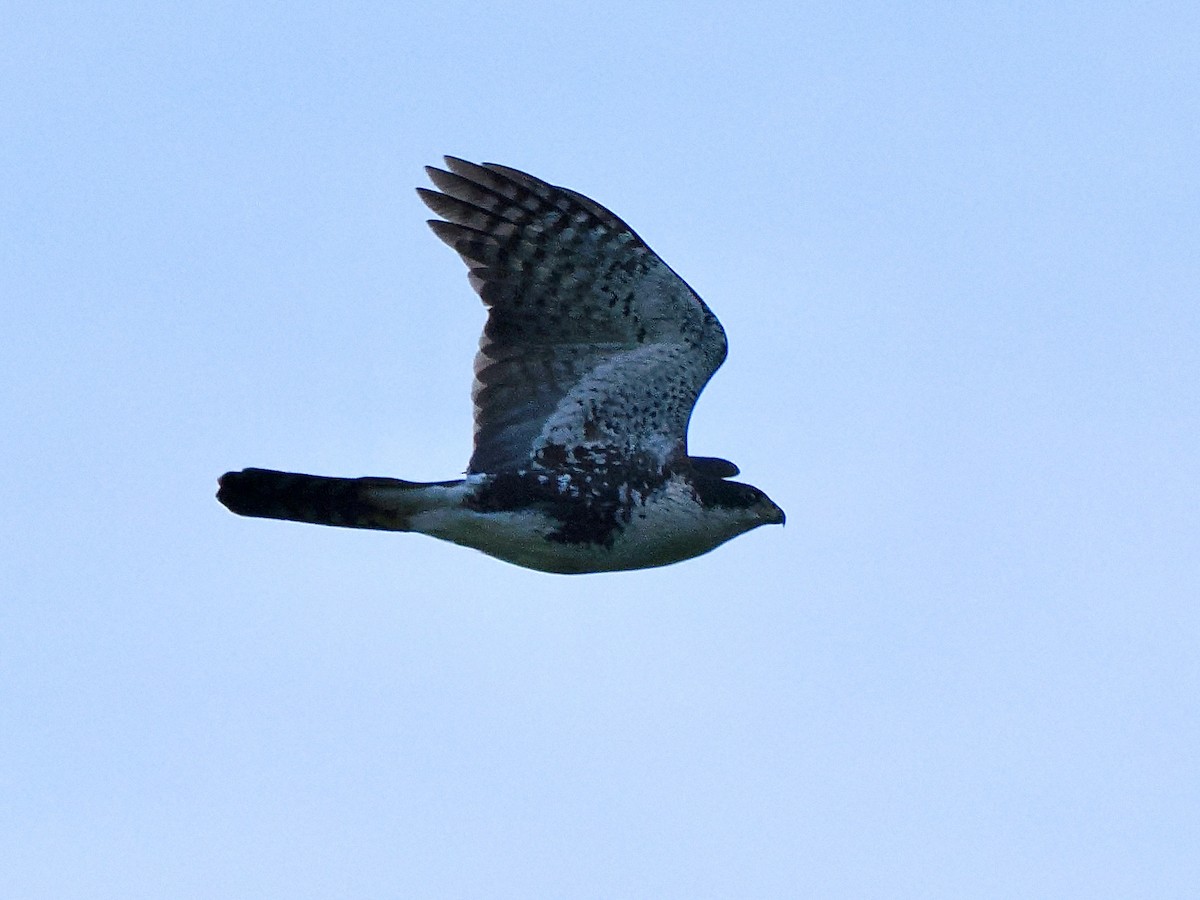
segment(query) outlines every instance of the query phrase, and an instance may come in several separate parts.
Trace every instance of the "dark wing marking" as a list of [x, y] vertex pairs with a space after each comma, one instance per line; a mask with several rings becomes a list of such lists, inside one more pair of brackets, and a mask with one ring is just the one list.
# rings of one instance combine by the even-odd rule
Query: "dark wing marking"
[[446, 157], [447, 170], [426, 168], [438, 191], [418, 189], [421, 198], [442, 220], [429, 221], [436, 234], [464, 258], [471, 283], [490, 310], [475, 363], [475, 444], [469, 472], [490, 472], [618, 458], [651, 460], [658, 467], [685, 454], [687, 425], [697, 397], [726, 355], [726, 338], [719, 322], [699, 297], [619, 218], [591, 199], [510, 168]]
[[740, 470], [738, 466], [730, 461], [721, 458], [711, 457], [689, 457], [688, 461], [693, 471], [699, 474], [714, 478], [726, 479], [734, 477], [740, 474]]

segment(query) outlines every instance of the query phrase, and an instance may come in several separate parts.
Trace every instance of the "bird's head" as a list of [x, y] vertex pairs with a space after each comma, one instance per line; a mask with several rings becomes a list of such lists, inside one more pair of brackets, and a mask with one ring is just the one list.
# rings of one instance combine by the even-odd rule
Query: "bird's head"
[[755, 486], [722, 478], [715, 478], [697, 473], [692, 480], [700, 501], [706, 508], [721, 510], [735, 515], [746, 530], [768, 524], [784, 524], [786, 520], [785, 512], [761, 490]]

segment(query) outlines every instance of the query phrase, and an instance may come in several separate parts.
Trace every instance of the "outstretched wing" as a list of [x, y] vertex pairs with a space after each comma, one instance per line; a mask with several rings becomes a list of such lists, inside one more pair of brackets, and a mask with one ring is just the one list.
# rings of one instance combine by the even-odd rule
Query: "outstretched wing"
[[524, 468], [634, 459], [660, 466], [686, 454], [687, 425], [697, 397], [727, 353], [723, 327], [700, 298], [625, 223], [595, 201], [507, 167], [446, 157], [447, 170], [426, 168], [438, 191], [418, 189], [423, 200], [442, 220], [429, 221], [436, 234], [464, 258], [472, 284], [490, 310], [475, 362], [475, 442], [469, 472], [494, 472]]

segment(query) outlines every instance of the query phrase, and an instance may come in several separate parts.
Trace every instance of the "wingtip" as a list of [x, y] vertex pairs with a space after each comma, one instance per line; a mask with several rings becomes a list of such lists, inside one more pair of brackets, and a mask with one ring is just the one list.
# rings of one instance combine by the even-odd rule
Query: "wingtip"
[[[448, 199], [447, 195], [437, 190], [429, 188], [419, 187], [416, 190], [419, 198], [429, 210], [437, 215], [442, 216], [446, 216], [446, 203]], [[431, 222], [434, 220], [426, 220]]]
[[450, 155], [444, 155], [443, 159], [449, 172], [460, 177], [468, 177], [478, 169], [481, 168], [476, 164], [462, 158]]

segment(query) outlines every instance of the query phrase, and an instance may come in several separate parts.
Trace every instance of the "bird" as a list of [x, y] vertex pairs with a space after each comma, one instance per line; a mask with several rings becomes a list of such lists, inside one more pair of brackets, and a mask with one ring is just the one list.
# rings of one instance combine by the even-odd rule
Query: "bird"
[[686, 432], [698, 396], [727, 355], [726, 332], [704, 301], [623, 220], [592, 199], [510, 167], [446, 156], [445, 168], [425, 167], [434, 188], [416, 189], [436, 217], [427, 224], [466, 263], [470, 283], [489, 311], [473, 367], [474, 443], [464, 477], [440, 482], [415, 482], [386, 477], [328, 477], [256, 468], [228, 472], [219, 479], [218, 501], [238, 515], [337, 526], [419, 533], [473, 549], [508, 563], [547, 573], [574, 574], [636, 570], [668, 565], [698, 556], [761, 525], [785, 523], [785, 513], [759, 488], [732, 480], [740, 469], [727, 459], [689, 455]]

